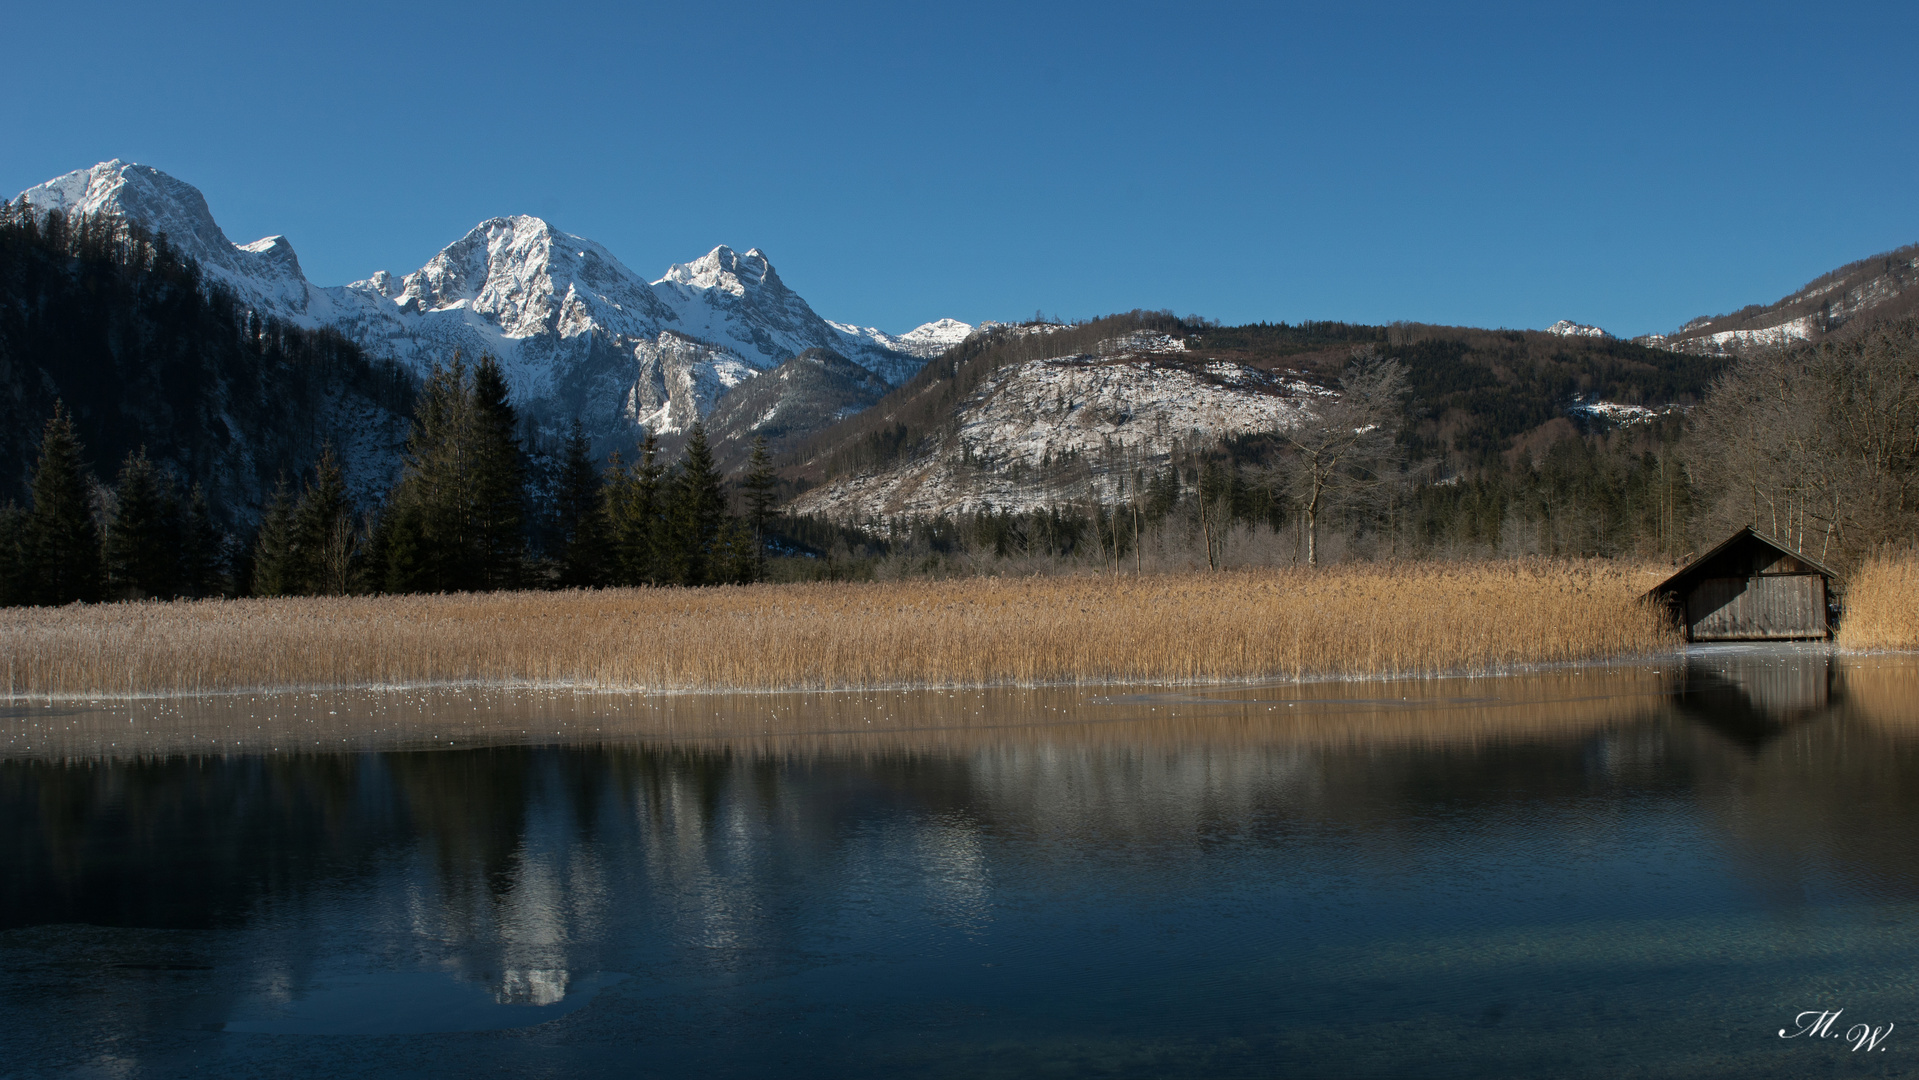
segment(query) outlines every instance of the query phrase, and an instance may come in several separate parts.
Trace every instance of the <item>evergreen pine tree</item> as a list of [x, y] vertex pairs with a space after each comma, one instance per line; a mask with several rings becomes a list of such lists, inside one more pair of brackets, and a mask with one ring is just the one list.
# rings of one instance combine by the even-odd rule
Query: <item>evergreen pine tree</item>
[[750, 570], [746, 576], [746, 580], [758, 580], [764, 576], [767, 532], [776, 500], [777, 482], [766, 447], [764, 436], [756, 436], [747, 474], [742, 483], [750, 529], [751, 551]]
[[75, 601], [97, 601], [103, 592], [104, 576], [99, 533], [92, 514], [90, 484], [81, 459], [83, 451], [63, 404], [56, 402], [54, 413], [43, 430], [39, 459], [31, 485], [33, 504], [28, 517], [24, 549], [25, 603], [57, 606]]
[[291, 527], [292, 548], [295, 553], [302, 594], [343, 595], [348, 591], [356, 548], [353, 510], [347, 494], [342, 473], [329, 442], [323, 446], [313, 482], [306, 487], [294, 512]]
[[624, 546], [624, 523], [632, 492], [634, 470], [627, 467], [620, 453], [615, 451], [609, 455], [608, 464], [601, 474], [606, 530], [606, 548], [605, 579], [607, 584], [617, 586], [635, 585], [640, 583], [629, 575]]
[[401, 593], [418, 590], [423, 577], [421, 558], [423, 538], [418, 508], [396, 500], [397, 489], [373, 517], [364, 554], [369, 583], [376, 592]]
[[667, 559], [673, 583], [696, 586], [723, 579], [726, 569], [723, 559], [716, 559], [721, 530], [726, 518], [726, 500], [719, 473], [706, 440], [703, 425], [694, 424], [679, 467], [673, 479], [670, 511], [667, 517], [668, 534]]
[[590, 443], [580, 422], [576, 419], [566, 442], [555, 504], [555, 530], [559, 547], [560, 583], [563, 587], [596, 587], [606, 583], [608, 535], [609, 529], [605, 486], [590, 457]]
[[662, 518], [666, 501], [664, 467], [659, 463], [657, 438], [650, 431], [642, 442], [640, 460], [628, 469], [620, 470], [616, 459], [610, 478], [608, 497], [616, 581], [628, 586], [658, 584], [666, 579], [661, 557], [666, 538]]
[[277, 483], [272, 501], [264, 513], [255, 546], [252, 573], [252, 595], [265, 597], [296, 595], [302, 590], [296, 551], [293, 520], [294, 508], [286, 479], [283, 474]]
[[709, 584], [727, 583], [742, 584], [758, 580], [761, 568], [759, 550], [750, 523], [728, 515], [723, 520], [717, 536], [716, 549], [718, 553], [713, 563], [716, 571], [709, 576]]
[[378, 532], [385, 563], [380, 572], [386, 592], [441, 592], [476, 587], [477, 558], [469, 513], [471, 470], [467, 459], [472, 441], [468, 370], [457, 353], [448, 366], [434, 365], [422, 385], [410, 430], [405, 466], [386, 503]]
[[471, 393], [475, 441], [472, 453], [475, 533], [479, 544], [480, 587], [492, 589], [513, 588], [521, 581], [526, 552], [525, 527], [526, 480], [516, 412], [508, 401], [508, 389], [501, 369], [493, 357], [484, 355], [474, 369]]
[[181, 584], [187, 595], [204, 598], [225, 594], [226, 535], [212, 519], [202, 487], [195, 483], [185, 504], [182, 517], [180, 566]]
[[450, 365], [433, 367], [418, 396], [405, 467], [389, 498], [378, 529], [385, 564], [382, 575], [389, 591], [448, 591], [514, 587], [521, 579], [525, 557], [525, 469], [514, 410], [507, 400], [507, 388], [498, 363], [488, 356], [470, 369], [456, 355]]
[[113, 512], [104, 543], [110, 593], [121, 599], [170, 598], [181, 593], [181, 514], [170, 477], [154, 467], [143, 448], [127, 456], [117, 479]]
[[9, 502], [0, 508], [0, 607], [25, 603], [25, 544], [28, 514], [15, 503]]

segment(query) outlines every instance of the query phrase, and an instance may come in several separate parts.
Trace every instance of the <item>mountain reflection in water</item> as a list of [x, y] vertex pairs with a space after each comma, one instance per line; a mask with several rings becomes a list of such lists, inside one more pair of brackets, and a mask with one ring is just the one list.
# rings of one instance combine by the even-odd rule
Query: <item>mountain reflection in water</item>
[[0, 1074], [105, 1070], [125, 1075], [534, 1072], [637, 1075], [1311, 1072], [1315, 1075], [1611, 1075], [1628, 1070], [1795, 1076], [1836, 1066], [1847, 1049], [1784, 1043], [1773, 1033], [1803, 1008], [1845, 1008], [1850, 1018], [1910, 1024], [1919, 936], [1919, 663], [1908, 657], [1833, 657], [1825, 648], [1717, 646], [1669, 663], [1499, 679], [1172, 689], [1118, 688], [682, 697], [458, 691], [8, 707], [0, 721]]

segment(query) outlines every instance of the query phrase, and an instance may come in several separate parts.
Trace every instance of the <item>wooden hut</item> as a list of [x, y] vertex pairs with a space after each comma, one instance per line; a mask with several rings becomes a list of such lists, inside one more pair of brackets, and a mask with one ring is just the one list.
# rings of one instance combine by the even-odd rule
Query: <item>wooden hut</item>
[[1648, 596], [1662, 601], [1683, 619], [1689, 641], [1825, 639], [1829, 636], [1828, 593], [1833, 571], [1745, 527], [1650, 591]]

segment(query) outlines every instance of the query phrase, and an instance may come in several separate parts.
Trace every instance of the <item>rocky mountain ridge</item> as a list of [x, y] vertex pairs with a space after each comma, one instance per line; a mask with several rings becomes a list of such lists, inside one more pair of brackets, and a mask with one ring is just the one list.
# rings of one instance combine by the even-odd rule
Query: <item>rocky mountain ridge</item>
[[673, 435], [708, 415], [725, 392], [811, 349], [828, 349], [894, 386], [973, 329], [968, 324], [945, 318], [900, 335], [825, 320], [782, 282], [764, 252], [719, 247], [690, 262], [673, 265], [655, 282], [633, 272], [602, 246], [526, 215], [485, 220], [412, 273], [399, 277], [383, 271], [349, 285], [324, 287], [309, 282], [284, 235], [238, 245], [227, 238], [198, 189], [151, 167], [114, 160], [67, 174], [21, 193], [35, 211], [123, 218], [160, 234], [201, 265], [204, 276], [261, 314], [304, 328], [335, 328], [378, 357], [393, 358], [418, 374], [458, 352], [499, 358], [522, 411], [547, 432], [559, 432], [579, 417], [595, 440], [608, 448], [630, 445], [642, 429]]
[[1648, 346], [1697, 355], [1725, 355], [1749, 349], [1813, 341], [1871, 322], [1910, 315], [1919, 309], [1919, 243], [1851, 263], [1816, 278], [1797, 291], [1773, 303], [1752, 305], [1730, 314], [1695, 318], [1670, 335], [1647, 335], [1633, 340]]

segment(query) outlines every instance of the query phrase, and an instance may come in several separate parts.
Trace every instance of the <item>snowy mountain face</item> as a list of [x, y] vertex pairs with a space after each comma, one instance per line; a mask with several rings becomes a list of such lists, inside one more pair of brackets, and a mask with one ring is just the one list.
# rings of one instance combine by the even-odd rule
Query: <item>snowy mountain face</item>
[[202, 194], [194, 187], [149, 167], [114, 160], [68, 174], [20, 193], [37, 212], [56, 210], [68, 216], [105, 216], [138, 222], [151, 231], [165, 234], [174, 248], [198, 262], [207, 278], [228, 288], [250, 306], [288, 318], [303, 315], [308, 301], [308, 287], [293, 250], [284, 237], [272, 236], [239, 246], [231, 242], [216, 223]]
[[1731, 314], [1696, 318], [1670, 335], [1650, 335], [1634, 340], [1648, 346], [1701, 355], [1721, 355], [1821, 339], [1850, 325], [1863, 326], [1881, 319], [1901, 317], [1919, 310], [1919, 244], [1853, 263], [1821, 276], [1791, 295], [1769, 305], [1753, 305]]
[[813, 348], [762, 376], [745, 381], [723, 397], [706, 420], [706, 430], [716, 461], [724, 471], [747, 463], [755, 437], [764, 438], [772, 454], [791, 449], [805, 438], [875, 404], [890, 390], [888, 384], [874, 373], [831, 350]]
[[1023, 511], [1096, 498], [1112, 503], [1128, 497], [1120, 487], [1134, 470], [1162, 467], [1179, 446], [1207, 445], [1232, 435], [1292, 429], [1332, 393], [1298, 377], [1190, 354], [1184, 341], [1160, 333], [1136, 332], [1101, 342], [1091, 353], [1011, 364], [990, 376], [957, 410], [954, 438], [937, 450], [875, 474], [840, 478], [798, 496], [792, 510], [860, 521], [968, 512], [985, 507]]
[[840, 323], [828, 323], [855, 351], [864, 344], [924, 359], [938, 356], [967, 338], [976, 328], [961, 321], [947, 318], [923, 325], [903, 335], [894, 336], [874, 328], [866, 328]]
[[308, 282], [284, 236], [235, 245], [217, 226], [200, 191], [157, 170], [116, 160], [55, 179], [23, 194], [37, 210], [124, 218], [166, 235], [170, 242], [200, 263], [206, 275], [259, 312], [302, 327], [335, 327], [375, 355], [395, 358], [419, 374], [453, 356], [489, 354], [500, 360], [520, 409], [550, 433], [564, 430], [577, 416], [603, 448], [629, 446], [644, 426], [664, 435], [682, 432], [710, 413], [723, 393], [810, 349], [830, 349], [894, 386], [973, 330], [968, 324], [943, 319], [896, 337], [874, 329], [826, 322], [784, 284], [763, 252], [717, 247], [700, 259], [670, 267], [656, 282], [634, 273], [603, 247], [528, 215], [485, 221], [402, 279], [383, 271], [347, 286], [321, 287]]

